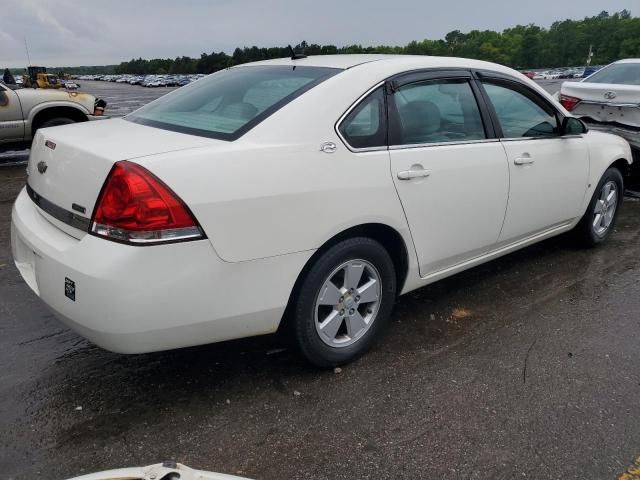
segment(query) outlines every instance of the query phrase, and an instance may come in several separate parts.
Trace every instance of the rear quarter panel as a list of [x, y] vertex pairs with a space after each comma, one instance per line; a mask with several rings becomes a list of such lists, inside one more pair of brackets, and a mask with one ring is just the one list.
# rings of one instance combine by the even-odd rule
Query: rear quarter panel
[[[391, 226], [408, 238], [408, 229], [390, 177], [388, 155], [387, 151], [358, 154], [352, 154], [342, 147], [332, 155], [320, 152], [320, 142], [239, 148], [232, 151], [215, 152], [210, 149], [199, 149], [177, 154], [167, 154], [136, 160], [149, 168], [172, 188], [189, 206], [207, 234], [220, 258], [231, 263], [315, 249], [319, 247], [336, 234], [353, 226], [366, 223], [381, 223]], [[326, 140], [332, 140], [331, 134], [327, 133]]]

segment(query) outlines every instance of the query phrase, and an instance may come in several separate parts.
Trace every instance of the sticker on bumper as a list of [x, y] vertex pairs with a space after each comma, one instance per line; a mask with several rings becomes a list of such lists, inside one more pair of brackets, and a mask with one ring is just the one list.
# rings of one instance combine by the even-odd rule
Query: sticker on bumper
[[75, 302], [76, 292], [75, 282], [70, 279], [66, 277], [65, 278], [65, 296]]

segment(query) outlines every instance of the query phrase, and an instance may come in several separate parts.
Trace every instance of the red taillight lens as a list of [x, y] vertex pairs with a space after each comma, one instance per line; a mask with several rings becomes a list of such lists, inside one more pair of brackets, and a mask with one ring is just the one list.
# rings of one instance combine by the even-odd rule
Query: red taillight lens
[[140, 165], [127, 161], [120, 161], [114, 165], [105, 182], [95, 208], [92, 222], [91, 233], [112, 240], [137, 244], [146, 244], [204, 238], [203, 232], [190, 211], [177, 195], [157, 177]]
[[561, 94], [559, 100], [560, 102], [566, 110], [571, 111], [580, 103], [581, 99]]

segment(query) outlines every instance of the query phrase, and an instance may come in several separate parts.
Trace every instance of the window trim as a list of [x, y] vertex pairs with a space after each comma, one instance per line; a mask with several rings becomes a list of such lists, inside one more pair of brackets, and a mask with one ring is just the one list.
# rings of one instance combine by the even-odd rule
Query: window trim
[[385, 100], [384, 110], [385, 110], [384, 120], [386, 133], [385, 135], [386, 139], [385, 145], [372, 147], [363, 147], [359, 148], [351, 146], [345, 137], [341, 133], [340, 128], [345, 119], [349, 116], [352, 111], [359, 107], [361, 103], [367, 100], [371, 94], [380, 88], [385, 86], [386, 80], [378, 83], [369, 89], [364, 93], [345, 111], [334, 125], [334, 130], [344, 145], [352, 152], [356, 153], [380, 151], [388, 150], [389, 146], [389, 142], [388, 101], [386, 91], [384, 96]]
[[[389, 150], [412, 149], [426, 147], [488, 143], [498, 141], [491, 114], [487, 107], [485, 100], [474, 81], [473, 72], [466, 69], [430, 69], [425, 70], [406, 72], [391, 77], [387, 82], [389, 86], [387, 90], [388, 100], [388, 140]], [[440, 80], [466, 80], [472, 92], [479, 112], [486, 138], [473, 140], [457, 140], [445, 142], [429, 142], [414, 144], [392, 144], [392, 138], [396, 138], [397, 132], [392, 132], [392, 114], [398, 116], [398, 111], [392, 96], [398, 88], [406, 85], [428, 81], [437, 81]]]
[[494, 143], [500, 142], [500, 139], [496, 138], [485, 138], [487, 139], [471, 140], [467, 140], [444, 142], [435, 142], [415, 144], [395, 145], [390, 145], [388, 149], [392, 151], [407, 149], [430, 148], [435, 147], [450, 146], [473, 145], [477, 144]]
[[553, 135], [529, 137], [505, 137], [498, 116], [487, 92], [483, 85], [483, 81], [507, 88], [521, 94], [533, 102], [548, 113], [552, 113], [556, 120], [557, 124], [556, 128], [560, 129], [565, 116], [550, 102], [529, 86], [511, 77], [492, 72], [476, 71], [477, 76], [475, 80], [491, 115], [497, 137], [500, 141], [507, 142], [531, 140], [545, 140], [561, 138], [568, 138], [560, 132]]
[[[488, 70], [461, 68], [450, 68], [444, 67], [409, 70], [395, 74], [376, 84], [370, 88], [353, 102], [349, 108], [343, 113], [334, 125], [334, 129], [343, 144], [353, 153], [360, 153], [377, 151], [425, 148], [453, 145], [492, 143], [504, 141], [539, 140], [559, 138], [567, 138], [582, 137], [582, 135], [562, 135], [542, 137], [505, 138], [496, 113], [481, 82], [485, 79], [516, 85], [516, 90], [523, 89], [531, 94], [535, 103], [543, 103], [555, 116], [560, 126], [565, 115], [550, 102], [527, 84], [512, 76]], [[390, 110], [395, 107], [390, 97], [395, 89], [407, 84], [440, 79], [469, 79], [469, 83], [477, 103], [487, 138], [479, 140], [442, 142], [405, 145], [390, 145], [391, 133]], [[349, 114], [375, 90], [385, 85], [385, 99], [387, 138], [387, 145], [383, 146], [359, 148], [352, 147], [340, 132], [339, 127]]]
[[417, 83], [430, 80], [449, 79], [472, 79], [473, 77], [472, 72], [468, 69], [444, 68], [433, 68], [431, 69], [424, 69], [408, 71], [394, 75], [387, 80], [391, 87], [392, 93], [399, 88], [408, 84]]

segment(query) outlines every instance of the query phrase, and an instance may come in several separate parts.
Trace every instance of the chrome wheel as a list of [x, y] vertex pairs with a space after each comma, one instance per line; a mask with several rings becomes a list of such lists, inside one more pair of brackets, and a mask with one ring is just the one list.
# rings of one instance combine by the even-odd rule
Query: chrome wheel
[[617, 207], [618, 201], [618, 187], [615, 181], [608, 181], [603, 185], [598, 199], [595, 204], [594, 210], [593, 229], [596, 235], [603, 237], [609, 229], [613, 221]]
[[321, 340], [326, 344], [332, 347], [346, 347], [352, 344], [362, 337], [372, 325], [378, 313], [381, 295], [381, 284], [379, 272], [372, 264], [364, 260], [354, 259], [343, 263], [332, 272], [325, 281], [316, 299], [314, 308], [316, 330]]

